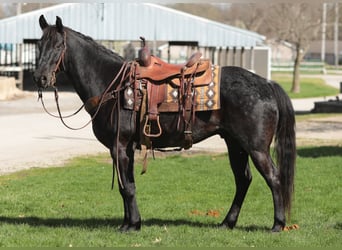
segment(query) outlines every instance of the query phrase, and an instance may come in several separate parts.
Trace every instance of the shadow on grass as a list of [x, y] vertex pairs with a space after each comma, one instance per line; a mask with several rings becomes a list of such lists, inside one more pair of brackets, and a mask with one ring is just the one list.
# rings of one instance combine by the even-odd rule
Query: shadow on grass
[[20, 218], [18, 217], [8, 217], [0, 216], [0, 223], [12, 224], [17, 225], [24, 224], [32, 226], [36, 226], [59, 227], [76, 227], [97, 228], [111, 226], [115, 227], [123, 221], [119, 219], [105, 218], [85, 218], [87, 219], [79, 218], [41, 218], [33, 216]]
[[[79, 218], [50, 218], [28, 217], [20, 218], [8, 217], [0, 216], [0, 224], [3, 223], [17, 225], [27, 225], [35, 227], [43, 226], [55, 228], [62, 227], [79, 227], [92, 229], [104, 227], [108, 227], [119, 228], [122, 222], [122, 219], [116, 218], [91, 218], [87, 219]], [[205, 223], [190, 221], [192, 220], [178, 219], [174, 220], [170, 219], [162, 219], [150, 218], [152, 219], [143, 220], [142, 225], [143, 227], [160, 226], [180, 226], [184, 225], [192, 227], [209, 228], [218, 228], [218, 224], [212, 223]], [[252, 231], [270, 231], [270, 229], [266, 227], [252, 225], [250, 226], [237, 226], [236, 229], [249, 232]]]
[[[214, 228], [220, 228], [220, 225], [217, 223], [206, 223], [196, 222], [188, 220], [182, 219], [173, 220], [167, 219], [162, 219], [153, 218], [143, 221], [143, 226], [156, 226], [154, 225], [162, 226], [166, 225], [168, 226], [172, 225], [173, 226], [179, 226], [186, 225], [192, 227]], [[245, 226], [238, 226], [234, 227], [238, 230], [250, 232], [253, 231], [270, 231], [270, 228], [269, 228], [262, 226], [253, 225]], [[230, 230], [229, 228], [225, 229], [222, 228], [222, 230]]]
[[264, 226], [250, 225], [248, 226], [236, 226], [236, 229], [243, 231], [250, 232], [255, 232], [259, 231], [266, 232], [271, 232], [271, 228]]
[[342, 230], [342, 222], [337, 222], [335, 226], [334, 224], [334, 229], [341, 230]]
[[298, 148], [297, 151], [298, 156], [308, 158], [328, 157], [331, 156], [341, 156], [342, 154], [342, 147], [336, 146], [317, 146], [319, 147], [314, 147]]

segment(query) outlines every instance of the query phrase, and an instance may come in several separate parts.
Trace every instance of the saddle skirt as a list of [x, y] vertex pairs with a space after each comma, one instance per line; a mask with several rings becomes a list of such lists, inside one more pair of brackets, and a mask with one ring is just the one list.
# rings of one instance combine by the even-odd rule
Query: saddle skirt
[[[204, 66], [205, 70], [194, 74], [192, 81], [191, 79], [193, 92], [192, 91], [193, 99], [192, 104], [195, 111], [207, 111], [220, 109], [220, 75], [221, 71], [220, 66], [212, 65], [209, 60], [200, 59], [200, 64]], [[136, 87], [139, 88], [149, 88], [150, 96], [147, 98], [151, 98], [154, 94], [154, 100], [147, 109], [158, 109], [153, 111], [158, 113], [169, 112], [179, 112], [179, 106], [181, 95], [181, 81], [182, 81], [180, 73], [172, 73], [172, 77], [170, 74], [164, 73], [162, 77], [156, 79], [163, 78], [164, 76], [170, 76], [161, 80], [153, 80], [150, 78], [140, 78]], [[125, 88], [124, 108], [138, 111], [140, 104], [135, 93], [134, 86], [130, 85]], [[151, 83], [145, 86], [147, 82]], [[144, 73], [145, 76], [149, 74]], [[155, 106], [154, 108], [151, 105]]]
[[[194, 96], [193, 101], [193, 107], [195, 112], [200, 111], [204, 111], [215, 110], [220, 109], [220, 67], [212, 65], [206, 72], [205, 74], [210, 74], [210, 82], [205, 83], [201, 80], [202, 76], [195, 78], [194, 82], [198, 82], [193, 87], [193, 92]], [[172, 84], [167, 84], [166, 91], [163, 102], [158, 106], [158, 111], [162, 113], [163, 112], [176, 112], [179, 110], [178, 105], [179, 101], [180, 88]]]

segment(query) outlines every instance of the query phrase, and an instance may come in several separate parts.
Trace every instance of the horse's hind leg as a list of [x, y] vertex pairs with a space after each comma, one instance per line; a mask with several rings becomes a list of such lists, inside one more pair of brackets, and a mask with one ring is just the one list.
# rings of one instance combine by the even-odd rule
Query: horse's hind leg
[[278, 232], [282, 230], [285, 225], [285, 210], [282, 197], [281, 190], [280, 175], [279, 171], [275, 166], [270, 155], [269, 150], [264, 152], [254, 150], [256, 151], [251, 151], [250, 155], [256, 167], [261, 174], [264, 178], [267, 184], [270, 188], [272, 193], [273, 198], [274, 210], [274, 223], [272, 229], [273, 232]]
[[248, 162], [248, 155], [246, 151], [236, 142], [232, 140], [225, 140], [228, 146], [230, 163], [234, 176], [235, 180], [236, 188], [235, 196], [230, 209], [227, 215], [221, 224], [221, 227], [226, 227], [233, 228], [236, 224], [240, 211], [241, 207], [250, 184], [252, 180], [252, 176], [250, 170]]

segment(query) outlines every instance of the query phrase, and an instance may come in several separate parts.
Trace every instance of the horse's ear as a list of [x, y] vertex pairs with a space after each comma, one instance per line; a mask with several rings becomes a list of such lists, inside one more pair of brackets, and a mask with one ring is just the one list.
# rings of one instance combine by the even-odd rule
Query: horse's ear
[[49, 26], [49, 25], [46, 20], [44, 16], [45, 15], [41, 15], [39, 18], [39, 23], [42, 30], [43, 30]]
[[63, 32], [63, 28], [62, 19], [58, 16], [56, 16], [56, 27], [58, 32], [61, 33]]

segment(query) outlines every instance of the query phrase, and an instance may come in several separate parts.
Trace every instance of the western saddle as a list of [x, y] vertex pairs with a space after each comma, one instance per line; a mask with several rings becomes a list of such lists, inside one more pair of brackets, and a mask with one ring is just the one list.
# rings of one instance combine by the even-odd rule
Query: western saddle
[[[201, 53], [196, 51], [185, 64], [170, 64], [163, 61], [159, 58], [151, 55], [143, 37], [140, 37], [142, 41], [141, 48], [138, 54], [138, 58], [132, 63], [131, 72], [134, 83], [133, 89], [127, 88], [125, 91], [125, 107], [140, 111], [140, 120], [142, 127], [142, 144], [147, 146], [147, 148], [153, 148], [149, 139], [158, 137], [162, 134], [162, 130], [159, 119], [160, 112], [179, 112], [179, 117], [177, 129], [182, 128], [184, 135], [184, 140], [182, 148], [187, 149], [192, 146], [192, 125], [194, 117], [194, 88], [198, 86], [205, 86], [212, 82], [212, 78], [211, 65], [209, 60], [201, 59]], [[168, 83], [178, 90], [178, 101], [177, 110], [168, 106], [167, 104], [163, 103], [167, 97], [166, 90]], [[185, 126], [180, 126], [181, 120]]]

